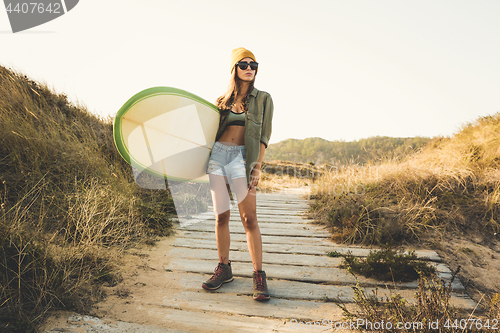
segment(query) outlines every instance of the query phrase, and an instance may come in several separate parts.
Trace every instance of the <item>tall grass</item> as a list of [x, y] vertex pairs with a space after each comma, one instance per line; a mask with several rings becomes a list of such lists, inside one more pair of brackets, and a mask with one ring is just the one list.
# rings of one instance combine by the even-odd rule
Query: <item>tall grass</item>
[[352, 243], [377, 244], [398, 244], [417, 241], [430, 232], [442, 233], [448, 231], [467, 232], [474, 231], [492, 235], [500, 231], [500, 173], [498, 169], [500, 162], [500, 114], [484, 117], [464, 126], [457, 134], [449, 138], [435, 138], [425, 148], [401, 161], [387, 161], [362, 167], [355, 165], [325, 173], [313, 188], [312, 192], [317, 201], [310, 211], [313, 216], [331, 227], [335, 240]]
[[89, 113], [84, 107], [70, 104], [65, 95], [55, 94], [45, 86], [31, 80], [24, 75], [0, 66], [0, 321], [6, 329], [27, 331], [53, 306], [69, 307], [86, 312], [99, 295], [97, 282], [110, 281], [115, 278], [113, 264], [116, 257], [125, 248], [154, 235], [168, 235], [171, 231], [171, 216], [176, 213], [169, 191], [154, 191], [141, 189], [135, 185], [130, 168], [117, 153], [113, 143], [111, 119], [103, 119]]
[[[325, 173], [312, 187], [312, 197], [316, 199], [309, 212], [315, 219], [331, 228], [333, 239], [340, 242], [382, 245], [415, 244], [421, 242], [433, 242], [438, 239], [477, 234], [487, 243], [500, 231], [500, 113], [482, 118], [463, 126], [459, 132], [448, 138], [435, 138], [417, 153], [408, 156], [402, 160], [387, 160], [363, 166], [353, 165], [338, 168]], [[410, 304], [399, 295], [383, 300], [373, 295], [367, 295], [361, 287], [354, 288], [355, 298], [359, 311], [354, 314], [341, 305], [347, 317], [366, 323], [384, 322], [425, 323], [422, 327], [410, 326], [401, 330], [409, 332], [455, 332], [494, 331], [492, 320], [498, 320], [500, 299], [498, 294], [486, 295], [477, 303], [482, 312], [467, 313], [450, 305], [451, 283], [446, 284], [438, 278], [420, 278], [416, 304]], [[440, 327], [428, 326], [439, 321]], [[363, 329], [371, 329], [371, 325], [362, 325]], [[389, 332], [394, 329], [379, 329]]]

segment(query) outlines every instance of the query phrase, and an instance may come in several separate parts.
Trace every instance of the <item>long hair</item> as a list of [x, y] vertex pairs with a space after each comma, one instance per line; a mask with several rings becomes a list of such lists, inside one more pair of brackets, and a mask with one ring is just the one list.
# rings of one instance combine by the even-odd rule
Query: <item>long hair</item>
[[235, 100], [237, 100], [242, 94], [243, 98], [243, 105], [246, 113], [247, 107], [248, 96], [254, 88], [255, 75], [253, 81], [251, 81], [248, 87], [247, 91], [241, 91], [241, 85], [242, 80], [238, 78], [237, 73], [237, 68], [235, 68], [228, 87], [227, 91], [221, 96], [217, 99], [215, 105], [219, 108], [221, 115], [225, 115], [229, 113]]

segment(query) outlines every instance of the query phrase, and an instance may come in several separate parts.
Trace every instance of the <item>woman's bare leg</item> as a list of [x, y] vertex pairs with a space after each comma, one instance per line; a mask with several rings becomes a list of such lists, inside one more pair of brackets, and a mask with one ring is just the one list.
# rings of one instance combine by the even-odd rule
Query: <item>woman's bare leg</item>
[[233, 180], [233, 186], [237, 197], [241, 220], [245, 229], [248, 247], [252, 261], [254, 270], [257, 271], [262, 271], [262, 240], [256, 213], [256, 189], [254, 188], [248, 191], [246, 180], [246, 178], [237, 178]]
[[226, 181], [226, 177], [222, 176], [209, 174], [210, 184], [213, 203], [216, 220], [215, 231], [218, 255], [220, 263], [228, 264], [229, 260], [230, 238], [229, 224], [230, 210], [229, 186]]

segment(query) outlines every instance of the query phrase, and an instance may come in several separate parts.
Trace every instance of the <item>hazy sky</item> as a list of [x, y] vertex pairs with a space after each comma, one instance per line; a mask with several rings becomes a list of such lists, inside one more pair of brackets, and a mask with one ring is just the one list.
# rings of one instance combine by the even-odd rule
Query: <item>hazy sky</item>
[[255, 86], [272, 94], [275, 107], [271, 143], [291, 138], [321, 137], [328, 140], [355, 140], [376, 135], [405, 137], [451, 135], [465, 123], [500, 111], [500, 1], [382, 0], [373, 1], [337, 0], [286, 1], [270, 0], [239, 1], [201, 0], [82, 0], [75, 8], [60, 18], [24, 32], [12, 34], [6, 12], [0, 8], [0, 64], [19, 70], [88, 107], [91, 112], [103, 115], [113, 115], [133, 94], [152, 86], [170, 86], [187, 90], [212, 102], [226, 90], [229, 79], [231, 49], [242, 46], [252, 50], [260, 64]]

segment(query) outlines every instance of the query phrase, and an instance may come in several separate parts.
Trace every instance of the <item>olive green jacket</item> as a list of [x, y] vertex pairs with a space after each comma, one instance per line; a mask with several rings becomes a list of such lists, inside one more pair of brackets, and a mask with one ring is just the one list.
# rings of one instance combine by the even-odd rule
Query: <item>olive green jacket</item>
[[[245, 137], [246, 167], [246, 172], [247, 184], [249, 184], [251, 172], [258, 160], [260, 153], [260, 142], [264, 143], [266, 149], [271, 135], [272, 128], [273, 106], [273, 102], [270, 94], [266, 92], [254, 88], [249, 96], [248, 103], [248, 109], [245, 116]], [[227, 116], [221, 115], [215, 142], [219, 140], [227, 126]]]

